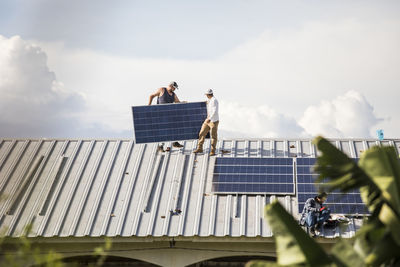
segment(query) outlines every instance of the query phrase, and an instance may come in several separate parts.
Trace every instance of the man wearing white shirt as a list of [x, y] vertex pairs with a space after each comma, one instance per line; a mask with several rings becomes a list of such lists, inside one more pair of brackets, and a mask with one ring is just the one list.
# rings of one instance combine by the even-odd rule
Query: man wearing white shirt
[[219, 122], [218, 101], [214, 96], [212, 89], [208, 89], [205, 93], [208, 99], [207, 102], [207, 117], [203, 124], [199, 134], [199, 139], [198, 146], [194, 153], [199, 153], [203, 152], [203, 146], [207, 133], [211, 130], [211, 148], [210, 157], [215, 155], [217, 140], [217, 134]]

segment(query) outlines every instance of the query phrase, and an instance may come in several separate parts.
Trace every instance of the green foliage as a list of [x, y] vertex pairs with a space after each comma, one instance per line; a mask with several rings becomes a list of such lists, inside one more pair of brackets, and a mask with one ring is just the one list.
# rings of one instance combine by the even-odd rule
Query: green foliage
[[400, 162], [393, 147], [374, 147], [364, 152], [358, 164], [331, 144], [328, 140], [318, 136], [314, 141], [318, 149], [323, 154], [318, 158], [315, 169], [320, 175], [316, 182], [324, 182], [326, 186], [325, 191], [330, 192], [338, 189], [344, 192], [355, 189], [359, 189], [363, 200], [371, 214], [353, 240], [347, 240], [339, 239], [328, 255], [297, 223], [294, 219], [278, 202], [272, 203], [266, 207], [266, 218], [273, 231], [276, 242], [278, 262], [272, 263], [256, 261], [250, 263], [246, 266], [324, 266], [322, 265], [355, 267], [362, 266], [400, 266]]
[[97, 257], [97, 261], [95, 266], [102, 266], [107, 256], [107, 251], [111, 249], [111, 244], [112, 246], [111, 239], [107, 238], [105, 240], [104, 246], [100, 247], [96, 247], [94, 251], [93, 255]]
[[347, 240], [340, 239], [335, 245], [332, 250], [331, 253], [332, 261], [338, 266], [344, 266], [359, 267], [364, 266], [362, 259], [362, 258], [353, 248], [350, 242], [346, 241]]
[[[48, 251], [41, 251], [38, 247], [33, 245], [32, 239], [28, 238], [28, 236], [32, 230], [32, 224], [28, 224], [25, 228], [22, 235], [18, 238], [6, 237], [7, 228], [0, 232], [0, 266], [16, 267], [29, 266], [52, 267], [76, 266], [78, 265], [70, 262], [66, 263], [62, 262], [63, 255], [52, 250]], [[95, 267], [103, 265], [107, 257], [107, 253], [111, 248], [112, 244], [110, 238], [105, 238], [104, 246], [95, 247], [92, 255], [87, 255], [95, 258], [97, 260], [92, 264], [87, 265]], [[0, 203], [9, 197], [3, 194], [0, 194]]]
[[283, 265], [292, 265], [301, 264], [306, 262], [311, 266], [317, 266], [326, 265], [330, 263], [328, 256], [320, 246], [303, 231], [298, 225], [298, 224], [290, 214], [277, 202], [270, 205], [266, 206], [265, 211], [266, 217], [270, 226], [273, 230], [275, 235], [279, 237], [279, 242], [276, 243], [277, 248], [278, 264]]
[[[251, 261], [249, 262], [244, 266], [249, 267], [276, 267], [281, 265], [278, 264], [273, 262], [261, 261]], [[293, 266], [295, 266], [294, 264]]]
[[31, 231], [33, 225], [28, 225], [24, 230], [24, 232], [22, 236], [18, 238], [8, 238], [6, 237], [0, 238], [0, 246], [1, 250], [0, 259], [0, 266], [10, 266], [15, 267], [26, 266], [39, 265], [45, 267], [60, 267], [64, 266], [60, 259], [61, 259], [61, 255], [53, 251], [49, 251], [45, 253], [41, 252], [38, 247], [34, 247], [30, 241], [27, 236]]
[[345, 192], [355, 188], [359, 188], [363, 201], [367, 206], [371, 213], [370, 218], [356, 235], [355, 248], [358, 253], [365, 259], [364, 264], [376, 266], [382, 264], [386, 264], [394, 258], [400, 259], [400, 162], [393, 147], [374, 147], [364, 152], [361, 157], [358, 165], [346, 155], [335, 147], [327, 140], [321, 137], [317, 137], [314, 142], [322, 153], [318, 159], [315, 170], [321, 174], [317, 181], [328, 180], [326, 191], [332, 191], [338, 189]]
[[[63, 255], [52, 250], [48, 251], [42, 251], [36, 246], [32, 242], [28, 237], [28, 235], [31, 231], [33, 225], [28, 225], [25, 229], [23, 235], [17, 238], [5, 237], [0, 238], [0, 266], [18, 267], [27, 266], [53, 267], [76, 266], [78, 265], [70, 262], [67, 264], [62, 261]], [[103, 246], [96, 247], [91, 255], [96, 259], [95, 263], [88, 265], [94, 267], [103, 265], [107, 257], [107, 253], [111, 248], [111, 240], [107, 237]]]

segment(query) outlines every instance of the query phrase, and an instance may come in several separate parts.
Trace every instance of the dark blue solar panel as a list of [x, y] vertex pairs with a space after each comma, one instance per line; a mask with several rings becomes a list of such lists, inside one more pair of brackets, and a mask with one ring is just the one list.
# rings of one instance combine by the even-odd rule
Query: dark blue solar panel
[[213, 179], [212, 191], [218, 193], [233, 193], [258, 194], [262, 193], [267, 194], [294, 194], [293, 162], [293, 158], [227, 158], [217, 157], [215, 163]]
[[[315, 197], [319, 192], [319, 188], [323, 186], [323, 183], [315, 184], [315, 180], [319, 175], [313, 171], [313, 166], [316, 162], [316, 158], [297, 158], [296, 161], [297, 185], [299, 212], [302, 212], [305, 203], [307, 199]], [[337, 190], [328, 194], [328, 198], [325, 204], [330, 208], [332, 213], [347, 214], [367, 214], [369, 213], [366, 207], [362, 202], [360, 194], [358, 190], [354, 190], [349, 192], [344, 193]], [[358, 161], [358, 158], [353, 160]]]
[[[369, 213], [365, 205], [363, 204], [330, 204], [328, 207], [331, 209], [332, 213], [343, 214], [369, 214]], [[300, 203], [302, 204], [299, 204], [299, 210], [302, 211], [304, 207], [304, 203]]]
[[203, 123], [207, 116], [206, 102], [196, 102], [192, 103], [166, 104], [159, 105], [141, 106], [132, 107], [135, 138], [136, 143], [145, 143], [169, 141], [186, 140], [196, 139]]

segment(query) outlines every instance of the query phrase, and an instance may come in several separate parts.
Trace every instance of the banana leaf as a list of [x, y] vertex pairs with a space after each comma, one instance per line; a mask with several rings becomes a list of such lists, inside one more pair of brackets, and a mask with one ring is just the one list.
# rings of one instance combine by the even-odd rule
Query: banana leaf
[[278, 264], [282, 266], [305, 264], [309, 266], [318, 266], [331, 265], [332, 261], [324, 250], [309, 236], [306, 233], [298, 224], [292, 216], [284, 209], [280, 203], [276, 201], [266, 206], [265, 211], [266, 218], [270, 227], [271, 227], [276, 241], [277, 250]]
[[[374, 202], [378, 205], [380, 205], [379, 216], [380, 221], [386, 225], [390, 229], [392, 236], [397, 244], [400, 245], [400, 162], [393, 147], [374, 147], [365, 152], [360, 161], [360, 167], [364, 169], [367, 174], [379, 188], [381, 192], [380, 203]], [[364, 188], [363, 190], [368, 190]]]
[[322, 137], [316, 137], [313, 142], [322, 153], [322, 155], [318, 157], [315, 169], [320, 175], [317, 180], [317, 182], [324, 182], [326, 191], [330, 192], [338, 189], [345, 192], [362, 187], [368, 187], [370, 194], [375, 194], [371, 201], [380, 196], [380, 190], [366, 173], [358, 166], [356, 162], [334, 146], [327, 140]]
[[[338, 189], [345, 192], [359, 187], [362, 198], [366, 204], [371, 213], [370, 221], [378, 220], [388, 228], [393, 239], [396, 244], [400, 246], [400, 162], [393, 147], [374, 147], [364, 152], [362, 155], [358, 165], [346, 155], [335, 147], [327, 140], [321, 137], [317, 137], [314, 142], [323, 155], [318, 158], [315, 170], [321, 174], [317, 181], [327, 181], [325, 190], [329, 192]], [[367, 236], [362, 244], [367, 245], [364, 251], [371, 251], [378, 248], [374, 247], [381, 242], [381, 239], [372, 239]], [[372, 234], [377, 231], [371, 231]]]
[[337, 242], [331, 251], [332, 257], [336, 265], [340, 267], [360, 267], [365, 266], [365, 264], [363, 260], [359, 254], [355, 251], [352, 245], [349, 241], [341, 239], [337, 241]]

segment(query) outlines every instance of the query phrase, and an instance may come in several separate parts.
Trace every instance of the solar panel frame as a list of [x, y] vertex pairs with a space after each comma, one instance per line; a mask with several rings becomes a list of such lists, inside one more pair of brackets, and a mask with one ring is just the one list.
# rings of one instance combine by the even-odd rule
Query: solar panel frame
[[179, 103], [141, 106], [132, 106], [132, 110], [134, 134], [135, 143], [147, 143], [188, 140], [197, 139], [203, 122], [207, 117], [207, 113], [206, 102]]
[[250, 195], [254, 194], [258, 195], [262, 194], [273, 195], [295, 195], [293, 158], [267, 158], [235, 157], [216, 157], [213, 173], [212, 182], [212, 191], [216, 194], [243, 194]]
[[[311, 168], [316, 162], [316, 158], [297, 158], [295, 163], [296, 167], [296, 188], [298, 203], [298, 207], [299, 213], [301, 213], [305, 203], [308, 198], [311, 198], [318, 194], [318, 185], [322, 186], [323, 182], [315, 185], [314, 181], [319, 175], [311, 170]], [[344, 193], [336, 190], [328, 194], [328, 198], [325, 204], [331, 209], [332, 214], [369, 214], [369, 213], [365, 205], [362, 201], [360, 193], [354, 190], [350, 192]], [[359, 161], [356, 157], [354, 160]]]

